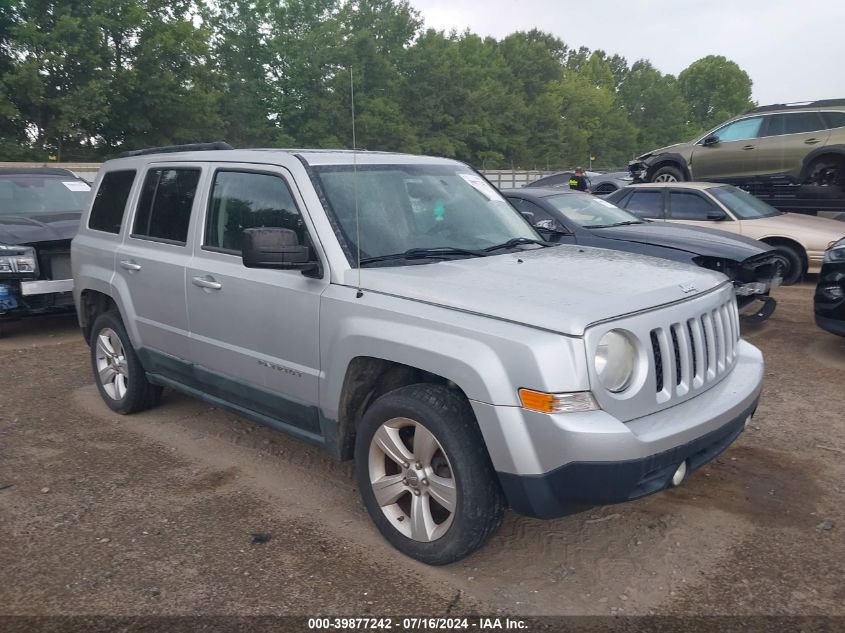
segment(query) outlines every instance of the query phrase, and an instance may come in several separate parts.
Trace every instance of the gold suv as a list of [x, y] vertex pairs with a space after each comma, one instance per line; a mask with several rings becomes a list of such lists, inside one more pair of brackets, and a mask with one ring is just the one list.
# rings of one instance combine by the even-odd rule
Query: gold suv
[[688, 143], [679, 144], [647, 152], [628, 165], [635, 182], [711, 181], [738, 185], [755, 193], [780, 193], [801, 188], [800, 195], [845, 198], [845, 98], [793, 104], [757, 107], [720, 125]]

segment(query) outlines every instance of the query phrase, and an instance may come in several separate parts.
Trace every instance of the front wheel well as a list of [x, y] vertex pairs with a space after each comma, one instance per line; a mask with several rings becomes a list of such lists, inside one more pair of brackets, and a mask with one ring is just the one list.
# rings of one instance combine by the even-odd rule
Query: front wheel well
[[806, 274], [808, 266], [808, 258], [806, 250], [801, 244], [789, 238], [783, 237], [766, 237], [759, 240], [773, 247], [782, 246], [788, 246], [795, 250], [801, 258], [803, 267], [802, 274]]
[[98, 316], [103, 313], [111, 311], [119, 312], [117, 305], [111, 297], [101, 292], [93, 290], [84, 290], [80, 295], [80, 312], [79, 316], [83, 331], [83, 335], [87, 343], [90, 343], [90, 339], [91, 327]]
[[349, 363], [344, 380], [338, 411], [338, 448], [341, 459], [347, 460], [353, 458], [355, 439], [358, 426], [365, 412], [379, 397], [398, 388], [414, 384], [433, 384], [445, 386], [458, 392], [462, 397], [466, 398], [465, 392], [451, 380], [424, 370], [400, 363], [372, 357], [356, 357]]

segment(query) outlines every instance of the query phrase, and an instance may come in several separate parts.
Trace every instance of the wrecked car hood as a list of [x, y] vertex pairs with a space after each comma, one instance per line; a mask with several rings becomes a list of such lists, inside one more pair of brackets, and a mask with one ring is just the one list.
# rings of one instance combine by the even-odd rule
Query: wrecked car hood
[[28, 216], [18, 215], [0, 215], [0, 243], [11, 245], [28, 244], [35, 244], [39, 242], [46, 242], [71, 240], [77, 232], [82, 212], [64, 212], [52, 214], [46, 213]]
[[689, 143], [679, 143], [668, 146], [650, 151], [637, 157], [637, 161], [644, 160], [653, 156], [668, 153], [679, 151], [681, 148], [689, 145]]
[[[722, 285], [727, 280], [723, 275], [694, 266], [624, 252], [578, 246], [562, 245], [493, 256], [445, 261], [427, 264], [362, 269], [361, 286], [364, 291], [378, 292], [536, 327], [568, 335], [580, 336], [591, 323], [641, 311], [693, 297]], [[357, 286], [357, 269], [346, 271], [345, 285]]]
[[654, 222], [637, 225], [591, 229], [592, 233], [603, 238], [627, 241], [680, 250], [698, 255], [728, 259], [740, 262], [757, 255], [774, 250], [771, 246], [750, 238], [703, 227], [674, 225]]

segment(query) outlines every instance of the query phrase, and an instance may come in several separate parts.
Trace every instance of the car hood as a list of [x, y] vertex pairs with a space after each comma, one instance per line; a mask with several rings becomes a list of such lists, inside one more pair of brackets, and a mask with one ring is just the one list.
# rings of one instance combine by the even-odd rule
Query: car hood
[[[689, 298], [716, 288], [725, 282], [725, 276], [698, 267], [645, 256], [604, 249], [563, 245], [481, 258], [444, 261], [430, 264], [362, 269], [361, 281], [363, 289], [478, 314], [569, 335], [581, 336], [590, 324]], [[357, 269], [347, 271], [345, 283], [350, 286], [357, 285]]]
[[821, 251], [826, 249], [829, 243], [845, 236], [845, 222], [826, 218], [792, 213], [785, 213], [780, 215], [764, 218], [742, 220], [742, 232], [749, 237], [762, 237], [779, 235], [793, 238], [802, 243], [808, 250]]
[[644, 160], [652, 156], [658, 155], [671, 152], [678, 152], [681, 148], [689, 146], [689, 143], [679, 143], [653, 150], [642, 155], [638, 156], [636, 160]]
[[646, 224], [604, 228], [590, 230], [596, 235], [604, 238], [634, 242], [684, 251], [698, 255], [730, 259], [738, 262], [774, 249], [766, 244], [750, 238], [713, 229], [657, 223], [644, 223]]
[[81, 216], [80, 212], [52, 214], [41, 214], [29, 216], [8, 216], [0, 215], [0, 243], [12, 245], [25, 244], [34, 244], [40, 242], [71, 240], [77, 232]]

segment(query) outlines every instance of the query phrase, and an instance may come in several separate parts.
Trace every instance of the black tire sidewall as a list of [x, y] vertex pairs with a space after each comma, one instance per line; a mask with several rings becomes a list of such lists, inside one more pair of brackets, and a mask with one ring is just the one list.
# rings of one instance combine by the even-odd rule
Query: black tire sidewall
[[[146, 380], [145, 372], [136, 354], [120, 317], [112, 312], [107, 312], [100, 315], [95, 319], [91, 330], [90, 347], [92, 368], [96, 385], [104, 402], [114, 411], [124, 414], [133, 412], [145, 407], [150, 385]], [[96, 350], [99, 333], [106, 328], [113, 330], [119, 338], [123, 347], [129, 374], [127, 381], [127, 391], [122, 399], [116, 400], [110, 397], [105, 391], [98, 376]]]
[[803, 277], [803, 262], [797, 251], [792, 247], [785, 245], [774, 245], [778, 255], [789, 262], [789, 270], [784, 271], [782, 285], [787, 286], [797, 283]]
[[[499, 528], [504, 510], [501, 492], [481, 435], [469, 405], [464, 398], [448, 389], [435, 385], [411, 385], [389, 393], [376, 400], [363, 417], [356, 436], [355, 455], [356, 480], [365, 506], [380, 532], [394, 547], [411, 557], [431, 565], [443, 565], [459, 560], [481, 546]], [[405, 417], [421, 423], [437, 438], [449, 460], [457, 490], [457, 506], [449, 529], [443, 537], [428, 543], [422, 543], [406, 537], [394, 528], [376, 501], [370, 482], [368, 464], [371, 437], [387, 419]]]

